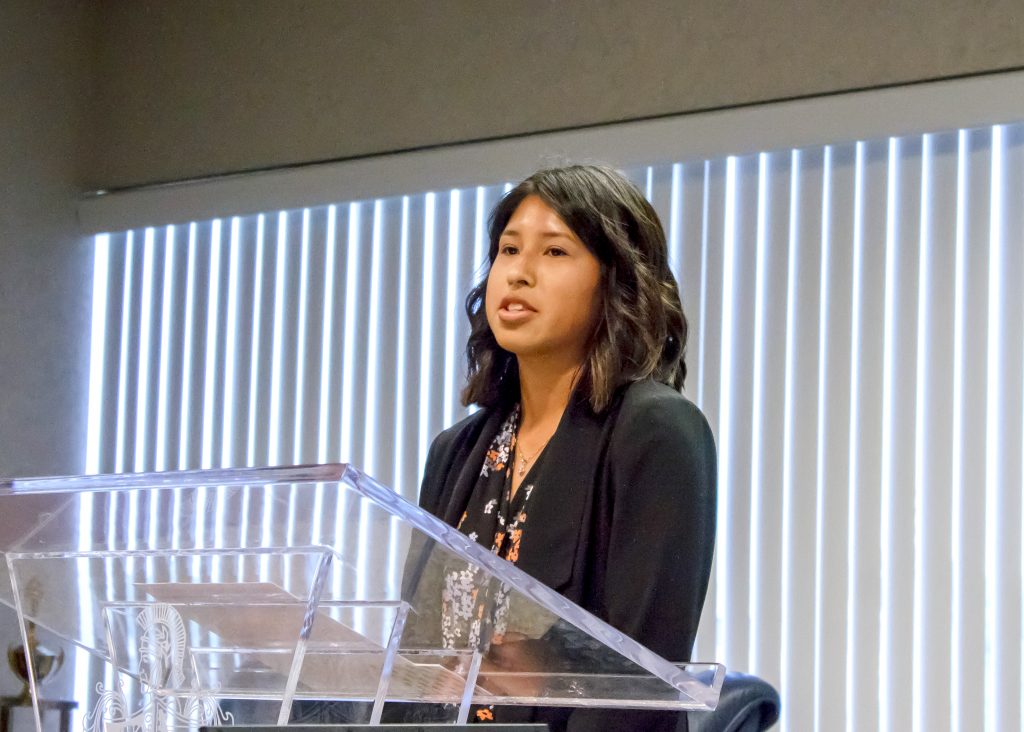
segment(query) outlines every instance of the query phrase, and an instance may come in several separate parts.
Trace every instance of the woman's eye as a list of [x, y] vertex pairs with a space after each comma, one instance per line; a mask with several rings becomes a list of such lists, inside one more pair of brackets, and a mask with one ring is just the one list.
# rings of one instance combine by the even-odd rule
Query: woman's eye
[[548, 250], [548, 254], [556, 257], [565, 256], [568, 254], [564, 249], [557, 247], [552, 247]]
[[517, 253], [518, 249], [514, 245], [508, 244], [504, 244], [499, 249], [500, 253], [508, 255], [513, 255]]

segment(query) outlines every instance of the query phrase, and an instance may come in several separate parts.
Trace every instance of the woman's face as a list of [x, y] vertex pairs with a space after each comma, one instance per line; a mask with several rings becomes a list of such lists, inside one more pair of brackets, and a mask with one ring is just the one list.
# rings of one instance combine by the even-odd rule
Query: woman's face
[[487, 319], [499, 345], [520, 358], [551, 357], [573, 363], [581, 363], [591, 334], [596, 326], [600, 304], [600, 262], [554, 211], [538, 196], [530, 195], [521, 202], [510, 218], [499, 240], [498, 252], [488, 275], [485, 303]]

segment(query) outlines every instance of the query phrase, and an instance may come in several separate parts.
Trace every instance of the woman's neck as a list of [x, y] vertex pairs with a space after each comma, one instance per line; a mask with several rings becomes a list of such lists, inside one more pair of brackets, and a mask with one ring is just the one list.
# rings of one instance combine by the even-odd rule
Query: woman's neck
[[568, 403], [580, 370], [580, 364], [554, 363], [537, 360], [518, 359], [521, 403], [520, 432], [552, 433], [557, 426]]

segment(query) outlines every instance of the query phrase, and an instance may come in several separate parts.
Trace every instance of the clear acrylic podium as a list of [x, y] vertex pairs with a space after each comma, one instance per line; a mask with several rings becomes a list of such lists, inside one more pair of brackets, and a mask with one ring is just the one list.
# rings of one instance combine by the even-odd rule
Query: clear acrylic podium
[[[192, 729], [208, 725], [288, 723], [295, 704], [330, 700], [351, 706], [364, 722], [379, 722], [386, 705], [389, 713], [430, 709], [431, 719], [465, 723], [471, 704], [495, 704], [618, 707], [705, 710], [715, 708], [725, 669], [717, 664], [675, 664], [656, 655], [349, 465], [327, 465], [22, 480], [0, 484], [0, 549], [4, 554], [0, 600], [16, 609], [25, 642], [33, 624], [88, 652], [76, 670], [87, 677], [88, 698], [77, 698], [87, 730]], [[34, 670], [31, 685], [34, 700], [42, 698]]]

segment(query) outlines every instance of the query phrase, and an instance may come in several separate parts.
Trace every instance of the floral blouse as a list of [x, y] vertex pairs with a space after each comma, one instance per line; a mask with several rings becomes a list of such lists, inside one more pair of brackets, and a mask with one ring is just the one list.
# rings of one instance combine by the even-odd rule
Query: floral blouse
[[[489, 448], [469, 502], [458, 524], [458, 529], [470, 538], [513, 564], [517, 562], [528, 516], [527, 510], [530, 497], [536, 487], [528, 480], [536, 467], [536, 462], [513, 496], [512, 492], [514, 455], [521, 408], [517, 405], [503, 422]], [[447, 571], [442, 597], [442, 639], [445, 647], [474, 646], [479, 640], [485, 603], [477, 595], [475, 571], [471, 566]], [[494, 607], [494, 639], [499, 641], [507, 626], [508, 602], [508, 587], [498, 589]], [[475, 721], [494, 721], [494, 709], [474, 707]]]

